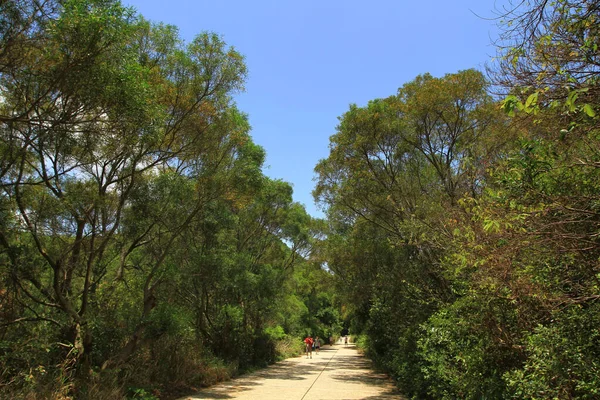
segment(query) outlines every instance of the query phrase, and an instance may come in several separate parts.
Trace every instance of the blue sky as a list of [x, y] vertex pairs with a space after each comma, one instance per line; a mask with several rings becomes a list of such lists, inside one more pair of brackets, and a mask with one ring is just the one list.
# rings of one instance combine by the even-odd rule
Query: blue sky
[[470, 68], [482, 69], [496, 53], [492, 43], [497, 35], [495, 21], [490, 20], [501, 1], [485, 0], [428, 1], [384, 0], [359, 1], [355, 0], [307, 0], [301, 1], [249, 0], [122, 0], [148, 19], [176, 25], [186, 42], [202, 31], [212, 31], [221, 35], [225, 41], [245, 56], [249, 72], [245, 92], [235, 98], [239, 108], [249, 116], [254, 141], [266, 149], [267, 158], [264, 172], [270, 177], [282, 179], [294, 185], [294, 200], [301, 202], [313, 216], [322, 216], [312, 198], [314, 168], [319, 159], [327, 158], [329, 138], [334, 132], [339, 118], [353, 102], [363, 106], [370, 100], [395, 94], [398, 88], [418, 75], [428, 72], [435, 76]]

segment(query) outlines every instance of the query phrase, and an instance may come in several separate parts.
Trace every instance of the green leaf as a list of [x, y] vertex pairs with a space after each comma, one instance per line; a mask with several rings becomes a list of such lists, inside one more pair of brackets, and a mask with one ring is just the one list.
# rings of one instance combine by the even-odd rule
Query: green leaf
[[590, 104], [584, 104], [583, 106], [583, 110], [588, 116], [592, 118], [595, 117], [596, 114], [593, 108]]
[[539, 93], [537, 92], [535, 92], [528, 96], [528, 97], [525, 104], [525, 108], [528, 109], [532, 106], [535, 106], [537, 103]]
[[576, 108], [575, 103], [579, 95], [580, 94], [576, 91], [574, 90], [569, 93], [566, 103], [565, 101], [565, 105], [569, 110], [570, 112], [575, 111]]
[[513, 117], [515, 114], [515, 107], [517, 110], [521, 110], [525, 109], [523, 104], [517, 97], [513, 95], [508, 95], [504, 100], [501, 107], [508, 116]]

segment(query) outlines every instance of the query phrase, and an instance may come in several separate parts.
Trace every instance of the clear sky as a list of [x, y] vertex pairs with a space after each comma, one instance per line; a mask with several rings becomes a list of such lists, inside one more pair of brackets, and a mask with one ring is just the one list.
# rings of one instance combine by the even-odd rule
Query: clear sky
[[500, 0], [432, 0], [423, 2], [404, 0], [211, 0], [122, 0], [148, 19], [176, 25], [186, 42], [202, 31], [212, 31], [221, 35], [227, 44], [234, 47], [245, 56], [249, 72], [245, 93], [235, 98], [239, 108], [249, 116], [254, 141], [265, 148], [267, 153], [265, 172], [270, 177], [282, 179], [294, 185], [294, 200], [301, 202], [313, 216], [323, 216], [312, 200], [314, 168], [318, 160], [328, 156], [329, 137], [334, 134], [338, 119], [348, 108], [349, 104], [365, 105], [369, 100], [393, 95], [405, 83], [426, 72], [438, 76], [470, 68], [482, 69], [496, 53], [492, 43], [498, 34], [493, 20]]

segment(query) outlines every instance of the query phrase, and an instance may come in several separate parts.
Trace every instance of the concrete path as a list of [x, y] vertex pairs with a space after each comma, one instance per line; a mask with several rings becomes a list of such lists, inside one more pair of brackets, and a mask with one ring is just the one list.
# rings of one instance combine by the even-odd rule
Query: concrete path
[[332, 400], [353, 399], [376, 400], [403, 399], [397, 391], [389, 378], [372, 370], [370, 361], [358, 353], [353, 345], [336, 344], [335, 346], [325, 346], [317, 356], [314, 352], [311, 360], [304, 356], [285, 360], [258, 372], [246, 375], [201, 391], [194, 395], [183, 398], [182, 400], [210, 399], [303, 400]]

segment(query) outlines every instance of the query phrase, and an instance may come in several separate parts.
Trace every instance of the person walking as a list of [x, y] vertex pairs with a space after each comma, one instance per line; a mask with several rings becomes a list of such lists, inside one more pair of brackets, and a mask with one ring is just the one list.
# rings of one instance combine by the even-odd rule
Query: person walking
[[321, 344], [321, 339], [317, 336], [315, 339], [315, 346], [316, 354], [318, 355], [320, 350]]
[[313, 339], [310, 334], [304, 339], [305, 346], [306, 358], [308, 359], [310, 354], [310, 356], [311, 360], [312, 359], [312, 355]]
[[344, 336], [344, 343], [347, 348], [348, 342], [348, 336], [346, 336], [348, 335]]

